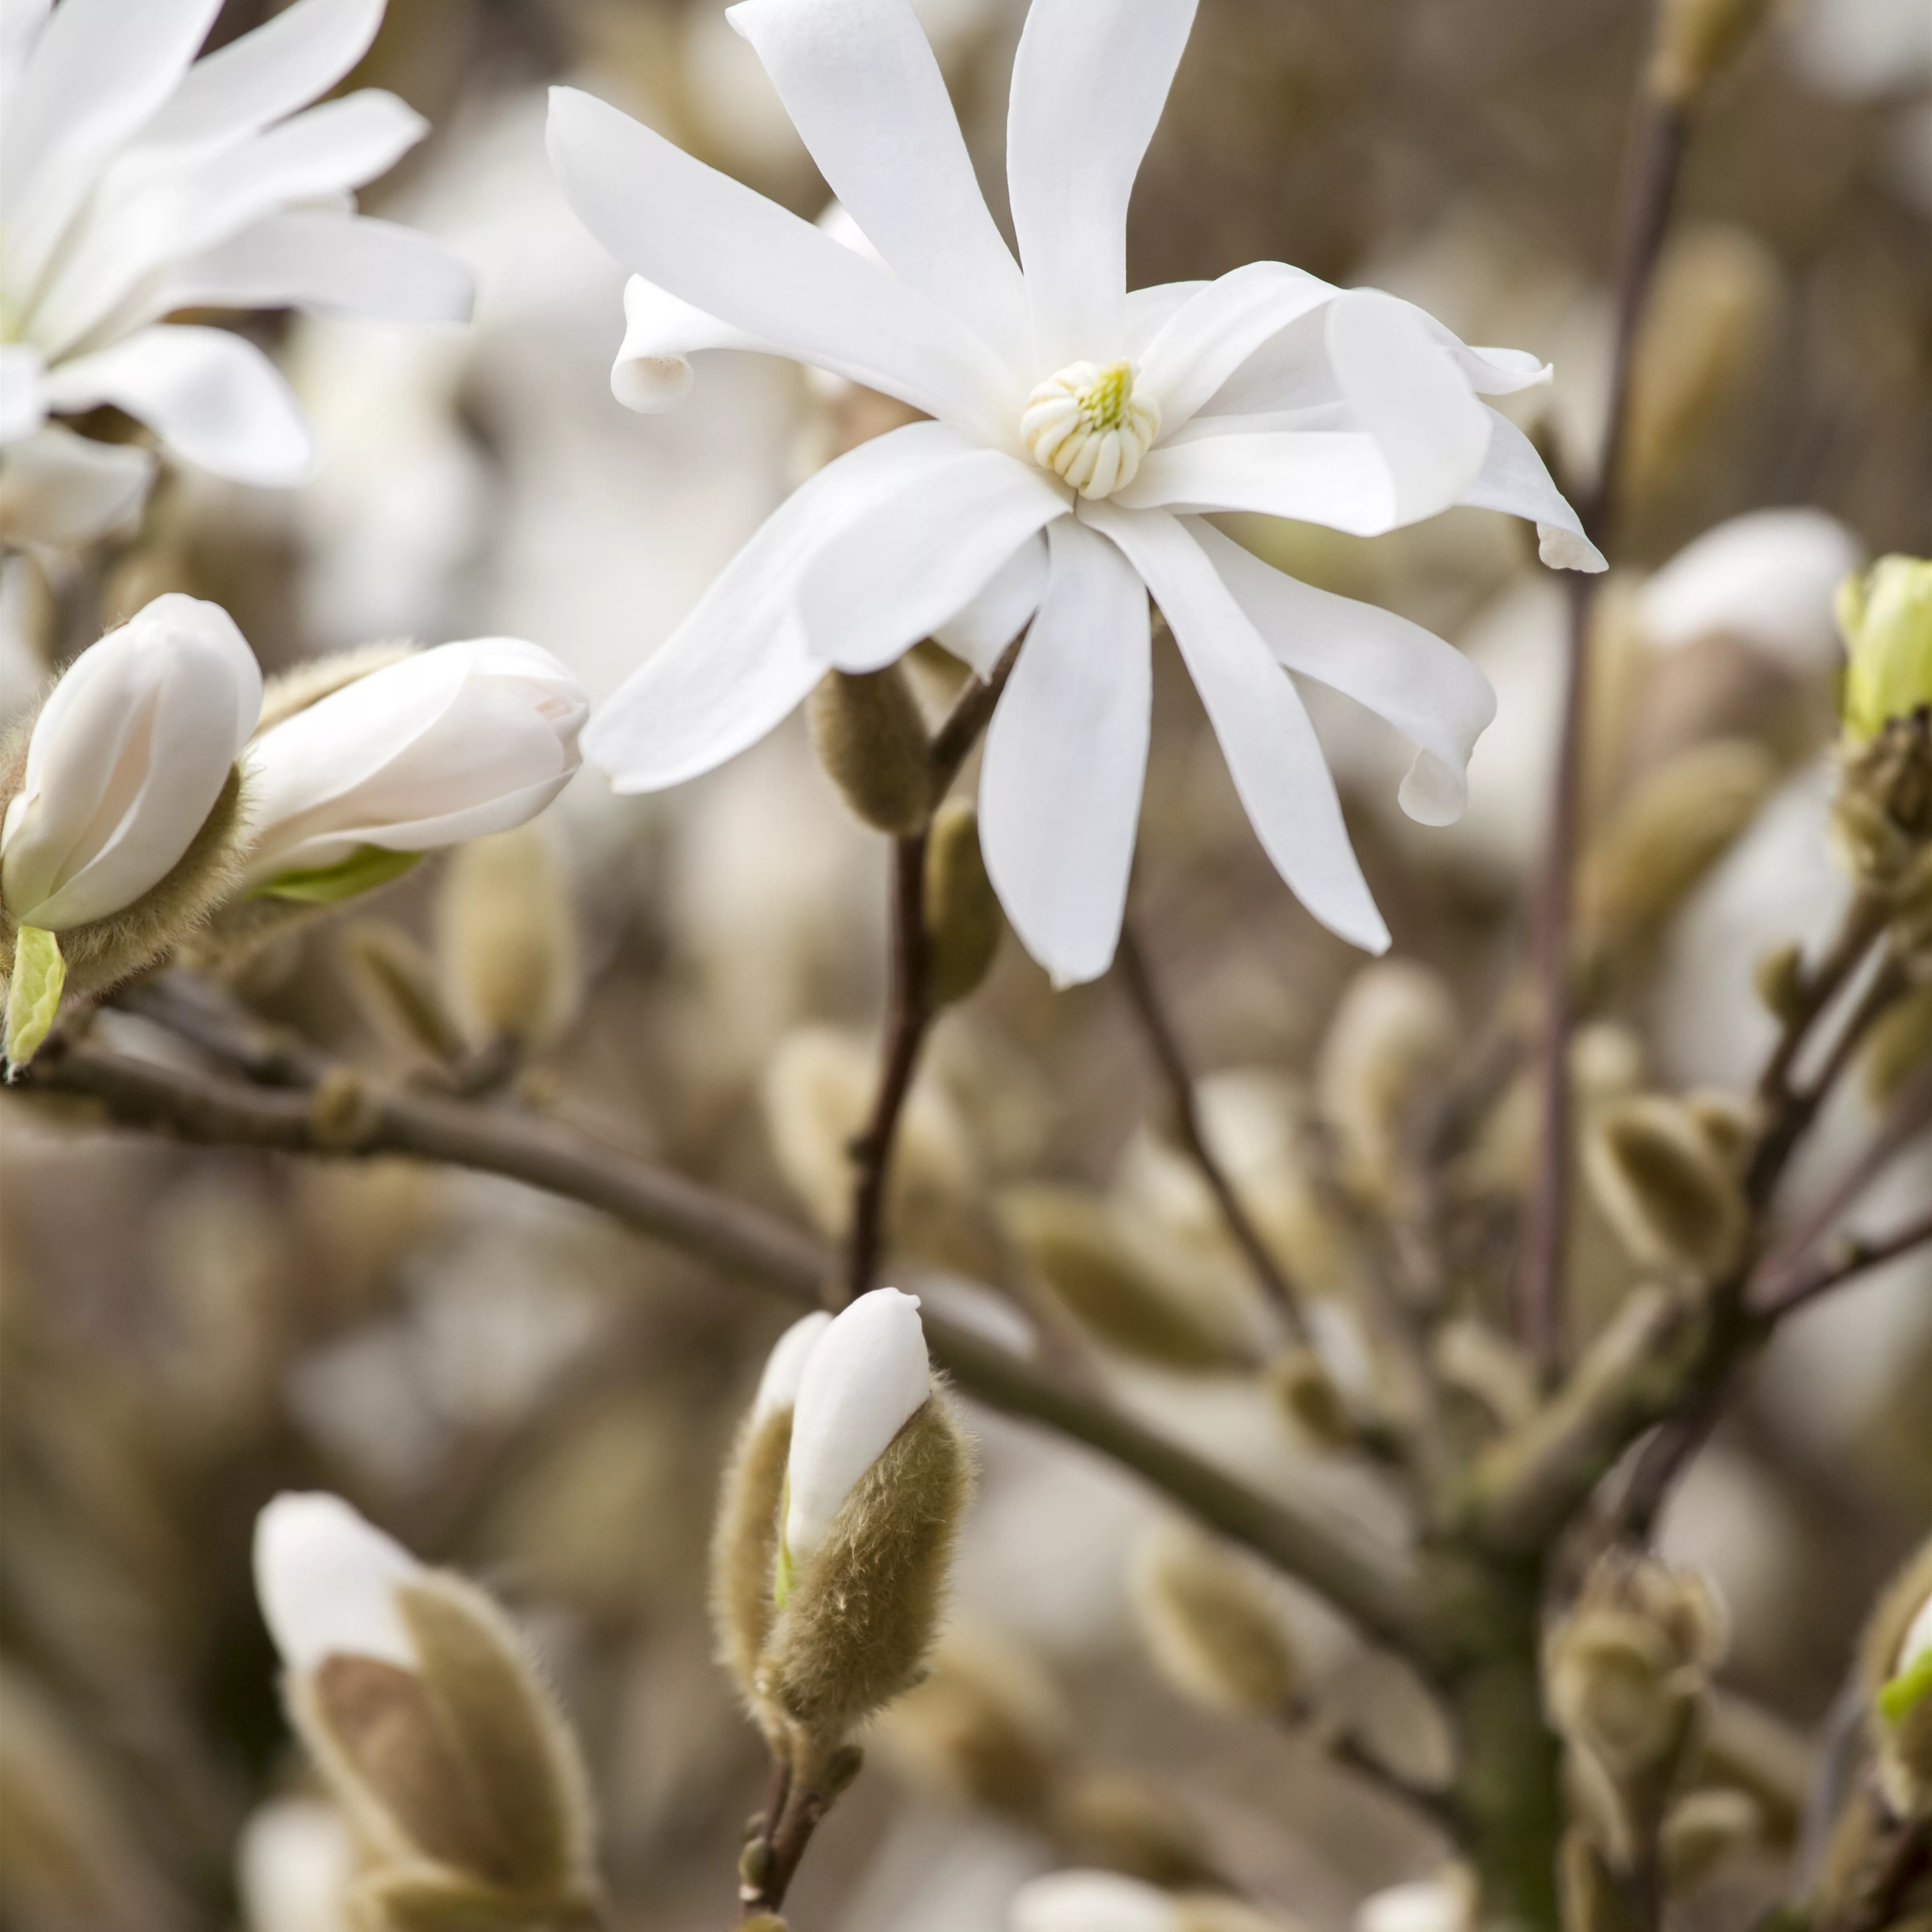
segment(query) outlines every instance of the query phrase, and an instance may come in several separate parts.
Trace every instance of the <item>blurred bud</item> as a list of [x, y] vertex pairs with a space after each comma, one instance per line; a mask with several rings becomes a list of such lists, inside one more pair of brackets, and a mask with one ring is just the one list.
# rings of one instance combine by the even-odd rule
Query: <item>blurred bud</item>
[[1699, 1088], [1682, 1095], [1682, 1106], [1718, 1158], [1734, 1169], [1742, 1172], [1762, 1129], [1760, 1112], [1756, 1103], [1745, 1096], [1717, 1088]]
[[757, 1670], [773, 1617], [776, 1556], [794, 1406], [806, 1361], [833, 1318], [825, 1312], [806, 1316], [786, 1330], [770, 1355], [752, 1405], [740, 1426], [722, 1478], [710, 1551], [711, 1610], [720, 1656], [750, 1708], [758, 1710]]
[[756, 1676], [760, 1697], [784, 1713], [818, 1756], [914, 1682], [933, 1640], [959, 1523], [969, 1497], [973, 1474], [964, 1433], [945, 1393], [933, 1386], [916, 1298], [886, 1287], [859, 1298], [818, 1336], [800, 1370], [776, 1559], [774, 1598], [777, 1612]]
[[588, 1792], [573, 1741], [500, 1612], [482, 1592], [450, 1574], [429, 1570], [334, 1496], [282, 1495], [262, 1511], [255, 1538], [255, 1576], [263, 1614], [285, 1665], [290, 1713], [333, 1792], [353, 1818], [376, 1862], [364, 1892], [380, 1925], [415, 1928], [494, 1922], [507, 1925], [581, 1923], [593, 1904]]
[[1932, 705], [1932, 561], [1892, 554], [1880, 559], [1865, 574], [1847, 578], [1838, 593], [1837, 615], [1849, 658], [1840, 709], [1846, 730], [1854, 740], [1868, 742], [1894, 720], [1906, 718]]
[[1718, 1277], [1737, 1260], [1746, 1232], [1746, 1214], [1738, 1176], [1690, 1110], [1678, 1100], [1652, 1094], [1618, 1101], [1604, 1108], [1592, 1124], [1584, 1142], [1584, 1166], [1597, 1203], [1634, 1259], [1644, 1265], [1667, 1268], [1707, 1280]]
[[1732, 1787], [1715, 1787], [1693, 1792], [1672, 1805], [1662, 1826], [1660, 1848], [1667, 1886], [1671, 1892], [1680, 1894], [1695, 1889], [1732, 1858], [1765, 1843], [1767, 1822], [1762, 1804], [1748, 1792]]
[[1874, 1025], [1862, 1051], [1862, 1082], [1865, 1096], [1874, 1109], [1886, 1107], [1922, 1066], [1932, 1058], [1932, 980], [1911, 988], [1882, 1016]]
[[1564, 1832], [1559, 1850], [1558, 1873], [1562, 1924], [1565, 1932], [1642, 1932], [1642, 1924], [1624, 1887], [1587, 1828], [1574, 1823]]
[[244, 878], [251, 894], [310, 904], [336, 904], [399, 875], [426, 851], [522, 825], [549, 803], [578, 767], [578, 737], [588, 712], [588, 695], [559, 660], [535, 645], [508, 638], [454, 643], [412, 655], [333, 688], [257, 735], [248, 754], [254, 838]]
[[1049, 1812], [1052, 1793], [1065, 1769], [1071, 1720], [1054, 1682], [1030, 1654], [986, 1631], [955, 1630], [942, 1640], [925, 1677], [893, 1706], [882, 1721], [879, 1737], [886, 1753], [910, 1779], [957, 1802], [981, 1805], [1036, 1827]]
[[1077, 1190], [1038, 1184], [1009, 1190], [998, 1202], [1003, 1222], [1039, 1281], [1098, 1340], [1121, 1353], [1172, 1370], [1202, 1372], [1246, 1366], [1252, 1358], [1250, 1348], [1208, 1303], [1190, 1300], [1184, 1289], [1132, 1252], [1107, 1203]]
[[1294, 1343], [1284, 1347], [1270, 1358], [1265, 1370], [1268, 1387], [1296, 1424], [1315, 1444], [1340, 1449], [1356, 1444], [1360, 1434], [1345, 1396], [1317, 1350], [1304, 1344]]
[[1111, 1871], [1076, 1870], [1055, 1873], [1029, 1882], [1015, 1894], [1009, 1909], [1010, 1932], [1279, 1932], [1283, 1923], [1226, 1894], [1204, 1892], [1171, 1892]]
[[811, 694], [808, 709], [813, 744], [820, 764], [854, 814], [868, 826], [896, 836], [914, 833], [926, 824], [932, 808], [928, 731], [913, 689], [902, 668], [896, 663], [878, 671], [856, 674], [830, 670]]
[[739, 1921], [738, 1932], [787, 1932], [787, 1922], [777, 1914], [760, 1912]]
[[1778, 764], [1763, 747], [1747, 740], [1730, 739], [1702, 744], [1683, 752], [1641, 778], [1618, 805], [1588, 853], [1580, 884], [1580, 914], [1600, 946], [1620, 952], [1648, 940], [1754, 820], [1778, 779]]
[[333, 1804], [312, 1798], [272, 1799], [251, 1814], [240, 1835], [236, 1852], [236, 1886], [248, 1932], [348, 1932], [350, 1895], [358, 1858], [355, 1841], [346, 1818]]
[[929, 944], [929, 983], [932, 998], [942, 1006], [962, 1001], [978, 987], [992, 967], [1004, 930], [1004, 917], [986, 872], [980, 841], [976, 811], [964, 800], [950, 800], [940, 807], [932, 824], [926, 857], [924, 889], [925, 914]]
[[1436, 1369], [1444, 1385], [1477, 1402], [1496, 1426], [1508, 1431], [1522, 1426], [1538, 1411], [1541, 1400], [1535, 1367], [1523, 1352], [1496, 1329], [1472, 1317], [1458, 1317], [1445, 1322], [1438, 1332], [1435, 1346]]
[[1433, 970], [1407, 962], [1379, 962], [1360, 970], [1353, 978], [1330, 1023], [1316, 1072], [1318, 1106], [1339, 1137], [1343, 1174], [1350, 1185], [1369, 1199], [1385, 1202], [1400, 1197], [1402, 1174], [1413, 1166], [1413, 1151], [1408, 1144], [1414, 1104], [1426, 1086], [1448, 1068], [1461, 1042], [1460, 1023], [1448, 986]]
[[1879, 1599], [1862, 1642], [1858, 1666], [1861, 1685], [1871, 1710], [1870, 1724], [1882, 1789], [1894, 1811], [1904, 1816], [1932, 1804], [1932, 1540], [1922, 1546]]
[[380, 1039], [394, 1048], [444, 1064], [458, 1059], [464, 1050], [464, 1038], [443, 1001], [435, 964], [406, 932], [386, 921], [359, 920], [342, 934], [340, 948], [350, 988], [362, 1012]]
[[1471, 1932], [1475, 1922], [1475, 1888], [1468, 1874], [1460, 1866], [1451, 1866], [1436, 1877], [1388, 1888], [1372, 1894], [1358, 1909], [1354, 1932]]
[[1840, 754], [1838, 790], [1833, 804], [1832, 842], [1840, 862], [1863, 889], [1888, 900], [1915, 930], [1923, 931], [1932, 908], [1932, 709], [1889, 721], [1874, 738], [1862, 744], [1848, 740]]
[[374, 1126], [376, 1104], [364, 1076], [352, 1068], [338, 1064], [328, 1068], [309, 1093], [308, 1112], [310, 1130], [321, 1148], [344, 1151], [360, 1145]]
[[1285, 1713], [1300, 1689], [1301, 1671], [1292, 1637], [1280, 1605], [1262, 1580], [1240, 1558], [1187, 1526], [1166, 1522], [1153, 1526], [1138, 1540], [1132, 1568], [1132, 1598], [1142, 1635], [1149, 1654], [1162, 1674], [1180, 1694], [1207, 1708], [1232, 1712]]
[[1052, 1834], [1070, 1856], [1162, 1887], [1177, 1888], [1213, 1882], [1214, 1876], [1197, 1830], [1185, 1813], [1140, 1779], [1113, 1772], [1092, 1772], [1068, 1780], [1058, 1793]]
[[1741, 51], [1767, 10], [1768, 0], [1664, 0], [1659, 9], [1648, 82], [1652, 97], [1668, 106], [1681, 110], [1694, 105]]
[[1792, 1018], [1800, 1010], [1807, 991], [1803, 945], [1793, 940], [1772, 948], [1760, 956], [1754, 970], [1754, 986], [1760, 1001], [1773, 1017], [1782, 1022]]
[[575, 920], [566, 882], [549, 838], [541, 827], [531, 824], [468, 843], [455, 853], [444, 876], [437, 903], [438, 950], [454, 1004], [473, 1040], [482, 1043], [506, 1040], [532, 1051], [551, 1046], [564, 1034], [576, 1012], [580, 994]]

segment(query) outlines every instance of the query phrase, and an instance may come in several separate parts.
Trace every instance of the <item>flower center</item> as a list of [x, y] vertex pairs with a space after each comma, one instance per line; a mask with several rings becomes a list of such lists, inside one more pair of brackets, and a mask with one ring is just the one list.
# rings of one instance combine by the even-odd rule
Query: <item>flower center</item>
[[1021, 418], [1022, 437], [1036, 462], [1059, 474], [1087, 499], [1102, 499], [1131, 482], [1160, 428], [1160, 407], [1151, 398], [1135, 394], [1132, 366], [1124, 359], [1102, 368], [1089, 362], [1076, 362], [1034, 387]]

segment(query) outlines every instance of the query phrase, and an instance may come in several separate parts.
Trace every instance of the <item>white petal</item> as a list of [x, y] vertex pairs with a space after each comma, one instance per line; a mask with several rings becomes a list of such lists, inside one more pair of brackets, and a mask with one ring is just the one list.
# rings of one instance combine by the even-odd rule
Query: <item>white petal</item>
[[33, 434], [45, 422], [46, 412], [44, 383], [44, 362], [38, 350], [27, 343], [0, 344], [0, 445], [10, 444]]
[[1216, 734], [1238, 792], [1265, 850], [1295, 895], [1318, 920], [1341, 936], [1372, 952], [1385, 950], [1390, 939], [1353, 854], [1332, 778], [1299, 694], [1205, 554], [1177, 519], [1156, 514], [1129, 514], [1102, 503], [1092, 520], [1118, 542], [1144, 580], [1168, 622]]
[[1247, 360], [1233, 372], [1196, 420], [1196, 426], [1207, 418], [1254, 418], [1274, 412], [1343, 404], [1342, 392], [1328, 352], [1326, 304], [1294, 321], [1258, 345]]
[[264, 1618], [284, 1664], [293, 1672], [311, 1670], [330, 1654], [351, 1654], [413, 1669], [417, 1656], [397, 1604], [395, 1592], [423, 1576], [424, 1568], [400, 1544], [371, 1525], [339, 1497], [322, 1492], [281, 1493], [263, 1508], [257, 1519], [253, 1552], [256, 1590]]
[[1243, 509], [1311, 522], [1358, 535], [1381, 535], [1400, 521], [1390, 468], [1376, 440], [1362, 431], [1325, 430], [1205, 435], [1171, 445], [1157, 445], [1145, 458], [1132, 483], [1110, 500], [1120, 508], [1203, 511]]
[[158, 465], [153, 452], [136, 445], [103, 443], [51, 424], [0, 450], [0, 541], [38, 542], [64, 549], [86, 544], [130, 522], [141, 508]]
[[280, 1797], [267, 1799], [250, 1814], [237, 1840], [235, 1884], [243, 1924], [256, 1932], [346, 1932], [346, 1909], [362, 1858], [354, 1832], [345, 1814], [334, 1804], [315, 1797]]
[[1478, 394], [1514, 394], [1530, 388], [1550, 386], [1554, 381], [1554, 367], [1528, 352], [1505, 347], [1468, 346], [1450, 336], [1460, 364]]
[[1418, 625], [1378, 608], [1316, 589], [1276, 570], [1204, 521], [1190, 520], [1187, 528], [1279, 662], [1343, 692], [1378, 715], [1418, 748], [1418, 762], [1402, 794], [1405, 809], [1421, 822], [1441, 825], [1460, 818], [1467, 797], [1464, 773], [1477, 740], [1496, 715], [1496, 697], [1483, 673], [1454, 648]]
[[586, 755], [612, 776], [616, 790], [627, 792], [661, 790], [711, 770], [756, 742], [791, 711], [824, 674], [824, 662], [811, 656], [792, 608], [800, 573], [826, 542], [867, 505], [902, 491], [916, 492], [926, 475], [972, 446], [959, 431], [937, 423], [908, 424], [847, 453], [812, 477], [774, 514], [732, 560], [673, 635], [602, 705], [584, 736]]
[[1792, 508], [1761, 510], [1732, 519], [1702, 534], [1648, 579], [1640, 594], [1639, 616], [1646, 638], [1660, 649], [1676, 650], [1717, 632], [1741, 638], [1801, 676], [1833, 668], [1843, 660], [1832, 609], [1840, 583], [1864, 562], [1864, 546], [1846, 526], [1820, 509]]
[[918, 486], [862, 511], [814, 559], [800, 580], [797, 605], [811, 650], [820, 658], [848, 671], [867, 671], [888, 664], [959, 611], [981, 592], [1023, 544], [1069, 508], [1070, 494], [1037, 467], [994, 450], [969, 450], [928, 476]]
[[1198, 412], [1264, 341], [1337, 294], [1336, 290], [1310, 274], [1278, 262], [1249, 263], [1204, 287], [1174, 311], [1138, 359], [1136, 388], [1144, 387], [1160, 403], [1162, 436], [1169, 436]]
[[1932, 1594], [1918, 1608], [1901, 1642], [1892, 1676], [1910, 1670], [1932, 1648]]
[[108, 349], [59, 366], [49, 375], [50, 401], [58, 410], [78, 410], [110, 402], [149, 425], [174, 452], [213, 472], [238, 482], [268, 485], [290, 485], [303, 480], [314, 467], [314, 447], [306, 420], [286, 381], [260, 350], [238, 334], [197, 326], [161, 326], [145, 329]]
[[984, 437], [1006, 440], [1018, 412], [1013, 380], [994, 352], [955, 318], [881, 268], [749, 189], [697, 161], [656, 134], [590, 95], [561, 87], [552, 91], [548, 138], [553, 166], [574, 210], [607, 250], [648, 280], [794, 358], [893, 395], [930, 414], [974, 425]]
[[1045, 593], [1048, 576], [1048, 544], [1042, 534], [1023, 544], [976, 596], [950, 620], [937, 627], [932, 635], [945, 649], [969, 665], [982, 680], [989, 680], [1007, 647], [1032, 620]]
[[1032, 309], [1034, 351], [1039, 369], [1047, 372], [1082, 358], [1107, 363], [1122, 352], [1125, 295], [1125, 225], [1130, 191], [1192, 28], [1196, 0], [1033, 0], [1016, 56], [1009, 111], [1007, 164], [1012, 213]]
[[1027, 1882], [1016, 1893], [1009, 1909], [1010, 1932], [1181, 1932], [1183, 1916], [1172, 1894], [1134, 1879], [1106, 1870], [1070, 1870], [1054, 1873]]
[[992, 881], [1024, 945], [1060, 986], [1093, 980], [1108, 969], [1118, 943], [1137, 829], [1150, 719], [1150, 626], [1145, 589], [1120, 552], [1082, 522], [1064, 518], [1049, 527], [1050, 575], [1046, 594], [987, 733], [979, 795], [982, 849]]
[[779, 1410], [794, 1406], [806, 1363], [833, 1318], [828, 1312], [818, 1311], [802, 1318], [787, 1329], [771, 1351], [761, 1376], [750, 1412], [754, 1423]]
[[849, 1492], [931, 1394], [931, 1373], [917, 1298], [889, 1287], [859, 1296], [824, 1329], [804, 1364], [796, 1394], [788, 1464], [785, 1544], [794, 1562], [802, 1563], [817, 1549]]
[[147, 121], [172, 92], [220, 8], [220, 0], [62, 0], [38, 36], [13, 95], [0, 139], [0, 224], [7, 240], [6, 280], [10, 292], [30, 290], [38, 284], [71, 219], [107, 158]]
[[1405, 524], [1432, 516], [1453, 504], [1477, 478], [1489, 446], [1494, 413], [1478, 401], [1456, 358], [1432, 335], [1427, 319], [1411, 305], [1374, 290], [1358, 290], [1340, 294], [1326, 309], [1325, 342], [1341, 390], [1359, 425], [1374, 436], [1390, 466], [1399, 520]]
[[1493, 411], [1490, 445], [1480, 473], [1458, 500], [1466, 506], [1496, 510], [1534, 520], [1538, 529], [1540, 559], [1547, 566], [1594, 573], [1606, 569], [1606, 560], [1586, 535], [1576, 514], [1557, 488], [1540, 455], [1526, 436], [1505, 417]]
[[764, 342], [704, 313], [638, 275], [629, 277], [623, 293], [627, 330], [611, 370], [610, 386], [616, 399], [627, 407], [646, 415], [662, 412], [676, 406], [690, 392], [694, 380], [688, 357], [701, 351], [723, 348], [771, 352]]
[[873, 246], [902, 280], [961, 318], [1018, 370], [1029, 352], [1025, 284], [982, 195], [936, 59], [908, 0], [742, 0], [727, 16], [753, 46], [829, 186]]
[[1473, 1918], [1466, 1887], [1448, 1880], [1432, 1878], [1390, 1887], [1370, 1895], [1358, 1910], [1354, 1932], [1467, 1932]]
[[1167, 322], [1197, 293], [1212, 285], [1206, 280], [1193, 280], [1154, 285], [1127, 292], [1124, 308], [1124, 353], [1137, 363]]

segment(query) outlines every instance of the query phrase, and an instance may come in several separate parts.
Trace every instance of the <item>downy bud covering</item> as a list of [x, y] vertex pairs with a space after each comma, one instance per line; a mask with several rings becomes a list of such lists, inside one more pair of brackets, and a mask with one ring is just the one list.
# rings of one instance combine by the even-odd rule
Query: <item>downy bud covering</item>
[[1905, 1816], [1932, 1805], [1932, 1541], [1924, 1544], [1880, 1598], [1867, 1630], [1859, 1662], [1862, 1685], [1870, 1704], [1871, 1732], [1882, 1790], [1894, 1812]]
[[1694, 1791], [1673, 1805], [1663, 1824], [1660, 1847], [1668, 1887], [1674, 1893], [1694, 1890], [1736, 1856], [1768, 1842], [1769, 1834], [1763, 1805], [1752, 1793], [1733, 1786], [1715, 1786]]
[[944, 1394], [934, 1388], [916, 1298], [885, 1287], [859, 1298], [824, 1330], [804, 1362], [794, 1408], [774, 1588], [777, 1613], [757, 1675], [761, 1701], [784, 1713], [808, 1756], [821, 1759], [856, 1725], [912, 1683], [934, 1637], [954, 1542], [970, 1492], [972, 1469], [963, 1433]]
[[587, 1790], [573, 1742], [500, 1612], [486, 1595], [457, 1576], [428, 1569], [333, 1496], [284, 1494], [262, 1510], [255, 1535], [255, 1575], [262, 1612], [285, 1664], [290, 1714], [334, 1795], [356, 1822], [371, 1856], [357, 1895], [369, 1924], [400, 1928], [446, 1924], [562, 1926], [590, 1922], [595, 1905]]
[[1680, 110], [1693, 105], [1740, 52], [1766, 10], [1767, 0], [1664, 0], [1658, 13], [1657, 35], [1649, 78], [1651, 92], [1663, 104]]
[[976, 990], [994, 963], [1004, 930], [1004, 920], [984, 864], [976, 810], [968, 801], [956, 800], [943, 804], [932, 820], [926, 855], [923, 897], [929, 950], [929, 991], [934, 1000], [941, 1005], [956, 1004]]
[[1604, 1108], [1585, 1140], [1584, 1165], [1594, 1197], [1616, 1234], [1640, 1264], [1666, 1268], [1706, 1281], [1720, 1275], [1738, 1257], [1746, 1232], [1746, 1214], [1738, 1175], [1691, 1110], [1678, 1100], [1660, 1095], [1642, 1095], [1617, 1102]]
[[813, 743], [821, 766], [856, 817], [872, 828], [898, 836], [916, 832], [926, 823], [933, 804], [928, 732], [904, 669], [896, 663], [879, 670], [855, 674], [830, 670], [812, 692], [807, 707]]
[[0, 765], [0, 792], [8, 800], [0, 829], [0, 941], [10, 976], [8, 1054], [16, 1064], [28, 1059], [51, 1023], [64, 983], [78, 991], [99, 991], [154, 961], [196, 926], [228, 885], [240, 798], [234, 759], [255, 724], [262, 689], [256, 661], [227, 614], [213, 604], [174, 593], [159, 598], [82, 653], [46, 699], [22, 743], [17, 736]]
[[244, 880], [253, 896], [333, 904], [400, 874], [424, 851], [520, 826], [548, 804], [578, 767], [578, 736], [589, 714], [588, 694], [560, 662], [537, 646], [513, 639], [492, 638], [444, 645], [375, 670], [326, 694], [262, 734], [248, 756], [254, 836]]
[[1932, 561], [1892, 554], [1880, 559], [1864, 576], [1847, 578], [1838, 594], [1837, 614], [1849, 658], [1842, 704], [1843, 721], [1849, 737], [1861, 743], [1874, 739], [1891, 722], [1932, 705]]
[[1297, 1695], [1302, 1673], [1282, 1611], [1260, 1578], [1240, 1558], [1185, 1525], [1156, 1525], [1143, 1536], [1136, 1552], [1132, 1574], [1133, 1603], [1146, 1648], [1163, 1676], [1186, 1697], [1209, 1708], [1238, 1713], [1285, 1714]]
[[439, 949], [453, 1002], [478, 1044], [509, 1040], [528, 1049], [546, 1047], [561, 1037], [576, 1013], [580, 990], [574, 920], [567, 884], [544, 829], [530, 824], [469, 844], [454, 856], [442, 886], [437, 909]]

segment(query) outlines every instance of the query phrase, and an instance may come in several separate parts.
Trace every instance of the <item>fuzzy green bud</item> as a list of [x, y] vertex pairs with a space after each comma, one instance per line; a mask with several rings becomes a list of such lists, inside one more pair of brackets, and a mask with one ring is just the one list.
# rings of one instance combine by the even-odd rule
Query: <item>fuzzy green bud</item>
[[916, 832], [927, 823], [933, 805], [928, 728], [909, 680], [902, 667], [896, 663], [878, 671], [859, 674], [830, 670], [811, 694], [807, 709], [813, 743], [820, 764], [855, 815], [870, 827], [898, 836]]
[[1754, 970], [1754, 987], [1760, 1001], [1773, 1017], [1784, 1022], [1792, 1018], [1800, 1010], [1807, 992], [1803, 946], [1793, 940], [1774, 947], [1760, 956]]
[[1660, 1095], [1641, 1095], [1614, 1102], [1603, 1109], [1586, 1138], [1583, 1162], [1594, 1198], [1616, 1234], [1637, 1262], [1708, 1280], [1724, 1274], [1740, 1253], [1747, 1227], [1742, 1188], [1736, 1171], [1690, 1109], [1678, 1100]]
[[1190, 1528], [1160, 1526], [1144, 1536], [1136, 1553], [1132, 1575], [1133, 1601], [1145, 1648], [1163, 1677], [1190, 1700], [1214, 1710], [1260, 1714], [1285, 1713], [1296, 1697], [1303, 1673], [1281, 1606], [1258, 1576], [1240, 1558]]
[[1762, 1803], [1749, 1792], [1725, 1786], [1694, 1791], [1674, 1804], [1663, 1822], [1660, 1848], [1668, 1887], [1673, 1894], [1692, 1891], [1732, 1858], [1766, 1841], [1767, 1822]]
[[439, 951], [454, 1004], [472, 1037], [480, 1043], [507, 1040], [532, 1049], [550, 1046], [562, 1036], [578, 1010], [580, 985], [575, 921], [566, 880], [547, 833], [532, 824], [476, 841], [458, 849], [445, 872], [437, 907]]
[[1892, 1810], [1904, 1816], [1932, 1803], [1932, 1540], [1923, 1545], [1881, 1595], [1867, 1628], [1858, 1663], [1861, 1688], [1869, 1702], [1870, 1730], [1882, 1786]]
[[1880, 559], [1864, 575], [1847, 578], [1838, 592], [1835, 612], [1849, 656], [1842, 702], [1842, 718], [1848, 736], [1862, 743], [1876, 737], [1893, 719], [1904, 718], [1932, 704], [1932, 560], [1891, 555]]
[[965, 800], [950, 800], [940, 806], [931, 826], [926, 860], [924, 902], [928, 946], [928, 982], [932, 998], [940, 1005], [954, 1004], [969, 996], [984, 980], [996, 957], [1004, 929], [1004, 916], [986, 871], [980, 840], [976, 811]]
[[1875, 1108], [1884, 1108], [1932, 1055], [1932, 980], [1910, 989], [1876, 1022], [1862, 1052], [1861, 1082], [1867, 1098]]
[[1267, 1386], [1295, 1424], [1315, 1444], [1330, 1449], [1350, 1447], [1358, 1442], [1360, 1432], [1347, 1401], [1318, 1352], [1305, 1343], [1294, 1342], [1284, 1347], [1270, 1358], [1266, 1368]]

